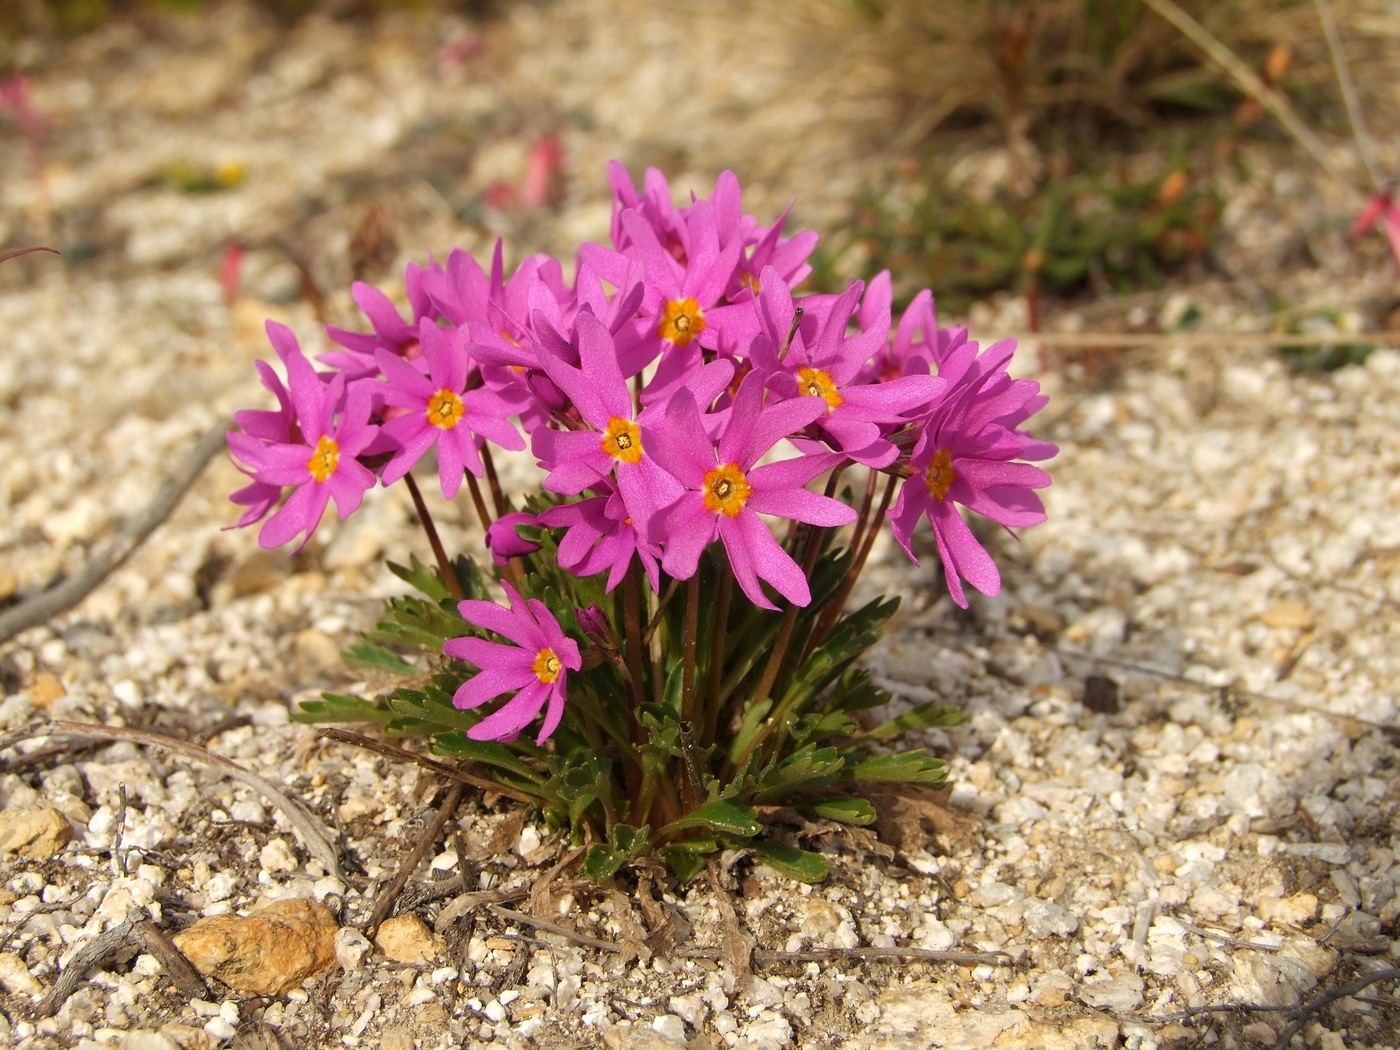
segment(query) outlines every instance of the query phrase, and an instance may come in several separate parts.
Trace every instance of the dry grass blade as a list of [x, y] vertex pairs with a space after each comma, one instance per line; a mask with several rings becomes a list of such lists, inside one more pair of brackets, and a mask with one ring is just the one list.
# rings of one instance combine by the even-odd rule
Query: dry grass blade
[[1172, 0], [1143, 0], [1144, 4], [1172, 24], [1231, 76], [1245, 92], [1273, 115], [1296, 142], [1317, 161], [1328, 174], [1341, 185], [1356, 192], [1354, 183], [1332, 158], [1332, 154], [1298, 116], [1285, 97], [1270, 87], [1221, 42]]
[[1012, 336], [1020, 343], [1038, 344], [1044, 347], [1079, 349], [1121, 349], [1183, 347], [1195, 349], [1264, 347], [1271, 348], [1312, 347], [1338, 343], [1400, 346], [1400, 330], [1377, 330], [1360, 332], [1304, 333], [1187, 332], [1175, 333], [1051, 332], [1030, 332]]
[[625, 954], [628, 950], [624, 946], [572, 930], [559, 924], [524, 913], [505, 908], [496, 904], [490, 904], [489, 911], [506, 921], [520, 923], [564, 938], [575, 943], [617, 954]]
[[91, 739], [106, 740], [127, 740], [176, 752], [218, 769], [227, 776], [251, 788], [278, 807], [298, 834], [310, 854], [331, 874], [348, 886], [337, 852], [332, 844], [333, 836], [307, 808], [275, 784], [235, 763], [196, 744], [176, 737], [144, 730], [55, 719], [51, 724], [53, 731], [80, 735]]
[[4, 252], [0, 252], [0, 263], [36, 252], [44, 252], [57, 255], [62, 254], [55, 249], [42, 246], [36, 246], [19, 249], [16, 249]]
[[1356, 144], [1363, 163], [1374, 188], [1380, 190], [1383, 184], [1375, 156], [1374, 145], [1366, 128], [1352, 77], [1342, 49], [1328, 0], [1315, 0], [1315, 4], [1324, 33]]

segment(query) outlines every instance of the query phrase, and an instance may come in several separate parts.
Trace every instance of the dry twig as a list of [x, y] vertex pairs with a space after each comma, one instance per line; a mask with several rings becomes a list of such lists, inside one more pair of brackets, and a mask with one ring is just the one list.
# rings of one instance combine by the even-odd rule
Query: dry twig
[[0, 614], [0, 643], [24, 630], [42, 624], [77, 604], [119, 567], [169, 515], [218, 450], [224, 447], [228, 423], [222, 419], [204, 434], [143, 510], [123, 526], [116, 536], [99, 552], [93, 555], [80, 571]]
[[465, 785], [459, 782], [453, 784], [426, 831], [406, 858], [377, 901], [365, 931], [366, 937], [372, 941], [384, 920], [388, 918], [406, 883], [440, 836], [445, 826], [458, 807], [465, 791]]
[[447, 764], [389, 742], [335, 727], [317, 727], [318, 734], [329, 739], [359, 747], [372, 752], [414, 763], [447, 779], [470, 786], [529, 805], [535, 805], [540, 800], [487, 779], [475, 776]]
[[92, 739], [105, 740], [123, 739], [176, 752], [218, 769], [226, 776], [251, 788], [278, 807], [298, 834], [307, 850], [326, 870], [344, 884], [348, 884], [330, 833], [308, 809], [266, 778], [245, 769], [233, 761], [183, 739], [146, 730], [56, 719], [51, 722], [51, 732], [71, 733]]
[[1400, 967], [1391, 967], [1372, 972], [1324, 994], [1300, 1006], [1289, 1027], [1280, 1038], [1278, 1046], [1282, 1050], [1286, 1050], [1292, 1040], [1302, 1029], [1310, 1017], [1337, 1000], [1351, 996], [1378, 982], [1400, 978]]
[[188, 998], [207, 998], [208, 990], [203, 980], [188, 960], [142, 909], [132, 908], [124, 921], [110, 928], [77, 950], [63, 969], [54, 985], [35, 1008], [35, 1017], [42, 1018], [52, 1017], [83, 984], [89, 971], [108, 962], [126, 948], [133, 947], [150, 953], [161, 963], [181, 994]]

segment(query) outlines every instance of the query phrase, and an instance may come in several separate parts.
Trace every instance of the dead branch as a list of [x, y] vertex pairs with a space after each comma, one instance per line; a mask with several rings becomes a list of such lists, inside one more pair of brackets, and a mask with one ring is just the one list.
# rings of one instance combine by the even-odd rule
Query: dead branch
[[1330, 991], [1300, 1006], [1289, 1027], [1280, 1038], [1278, 1047], [1286, 1049], [1294, 1038], [1303, 1028], [1309, 1018], [1337, 1000], [1351, 996], [1378, 982], [1400, 978], [1400, 967], [1389, 967], [1363, 976]]
[[4, 642], [24, 630], [42, 624], [77, 604], [126, 561], [144, 541], [170, 514], [216, 452], [224, 446], [229, 423], [221, 420], [203, 435], [142, 511], [124, 525], [110, 543], [91, 557], [81, 570], [0, 614], [0, 642]]
[[82, 986], [89, 971], [105, 964], [127, 948], [134, 947], [152, 954], [161, 964], [182, 996], [202, 999], [208, 996], [207, 986], [189, 961], [151, 919], [144, 909], [132, 908], [124, 920], [99, 935], [76, 951], [60, 974], [54, 985], [35, 1008], [35, 1019], [51, 1017], [59, 1011], [67, 1000]]
[[523, 793], [485, 778], [475, 776], [447, 764], [389, 742], [335, 727], [317, 727], [317, 733], [325, 738], [359, 747], [372, 752], [414, 763], [445, 778], [530, 805], [536, 805], [539, 800]]
[[123, 739], [172, 751], [221, 770], [224, 775], [253, 789], [275, 805], [285, 816], [309, 852], [326, 870], [344, 884], [348, 884], [330, 833], [305, 806], [265, 778], [246, 769], [234, 762], [187, 740], [146, 730], [56, 719], [51, 723], [52, 731], [75, 734], [97, 740]]
[[373, 941], [381, 924], [390, 915], [407, 881], [439, 838], [446, 824], [456, 811], [465, 791], [465, 785], [459, 782], [453, 784], [426, 831], [401, 865], [376, 903], [365, 931], [366, 937]]

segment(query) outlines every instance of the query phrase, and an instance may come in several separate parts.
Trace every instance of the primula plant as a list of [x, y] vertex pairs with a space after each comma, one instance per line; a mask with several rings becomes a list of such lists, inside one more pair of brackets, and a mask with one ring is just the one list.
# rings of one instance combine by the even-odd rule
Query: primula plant
[[[888, 272], [834, 295], [799, 292], [816, 234], [784, 235], [785, 215], [766, 227], [743, 213], [739, 180], [725, 172], [709, 196], [676, 208], [662, 174], [648, 170], [641, 189], [614, 163], [611, 245], [583, 244], [570, 285], [558, 260], [534, 255], [508, 276], [499, 243], [487, 267], [460, 249], [405, 274], [407, 319], [385, 293], [360, 283], [352, 291], [372, 330], [327, 329], [334, 348], [311, 363], [287, 327], [267, 325], [283, 370], [257, 365], [278, 407], [237, 412], [228, 447], [250, 482], [232, 496], [265, 548], [310, 540], [331, 500], [345, 519], [374, 485], [405, 482], [434, 557], [389, 568], [418, 592], [391, 600], [379, 625], [346, 654], [353, 664], [401, 673], [406, 684], [377, 700], [332, 694], [303, 708], [306, 720], [379, 722], [389, 734], [425, 736], [433, 752], [459, 761], [588, 846], [583, 870], [604, 879], [635, 857], [658, 854], [683, 878], [720, 849], [744, 848], [793, 877], [815, 881], [827, 872], [820, 855], [766, 839], [763, 815], [777, 805], [853, 825], [874, 821], [871, 785], [945, 783], [945, 763], [918, 750], [891, 751], [885, 743], [902, 731], [957, 722], [957, 709], [924, 703], [882, 721], [872, 715], [891, 700], [857, 663], [899, 604], [887, 596], [848, 611], [845, 605], [884, 524], [914, 561], [927, 520], [953, 602], [966, 607], [965, 583], [990, 596], [1001, 587], [997, 567], [962, 515], [967, 510], [1013, 530], [1045, 519], [1037, 491], [1051, 479], [1032, 462], [1056, 451], [1022, 429], [1045, 402], [1035, 382], [1009, 376], [1010, 342], [980, 350], [963, 329], [939, 328], [931, 293], [920, 293], [894, 324]], [[445, 552], [414, 471], [433, 452], [442, 499], [468, 502], [484, 529], [490, 561]], [[516, 506], [499, 483], [495, 459], [527, 448], [539, 470], [539, 490]]]

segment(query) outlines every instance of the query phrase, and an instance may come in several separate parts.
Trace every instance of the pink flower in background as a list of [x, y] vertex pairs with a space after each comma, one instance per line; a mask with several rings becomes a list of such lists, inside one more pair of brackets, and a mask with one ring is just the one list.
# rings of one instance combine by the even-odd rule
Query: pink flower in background
[[1353, 237], [1361, 236], [1374, 227], [1378, 221], [1383, 223], [1384, 231], [1398, 265], [1400, 265], [1400, 208], [1394, 200], [1395, 185], [1390, 183], [1370, 199], [1354, 221], [1350, 232]]
[[490, 601], [466, 600], [459, 603], [459, 613], [468, 623], [504, 636], [510, 645], [473, 637], [453, 638], [444, 643], [444, 653], [475, 665], [480, 670], [457, 689], [452, 702], [459, 709], [474, 709], [506, 692], [515, 691], [510, 700], [467, 732], [473, 740], [511, 740], [545, 709], [545, 717], [535, 741], [541, 745], [555, 731], [564, 712], [568, 672], [580, 670], [583, 660], [577, 643], [565, 635], [557, 620], [539, 599], [525, 600], [509, 583], [502, 583], [510, 602], [510, 609]]

